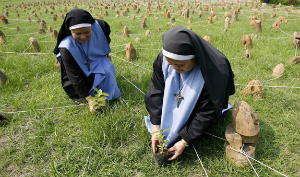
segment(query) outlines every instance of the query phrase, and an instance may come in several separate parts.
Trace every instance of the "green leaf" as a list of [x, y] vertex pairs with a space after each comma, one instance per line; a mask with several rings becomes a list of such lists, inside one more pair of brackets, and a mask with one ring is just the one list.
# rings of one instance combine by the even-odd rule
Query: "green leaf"
[[97, 102], [92, 102], [90, 105], [90, 106], [94, 106], [97, 105]]

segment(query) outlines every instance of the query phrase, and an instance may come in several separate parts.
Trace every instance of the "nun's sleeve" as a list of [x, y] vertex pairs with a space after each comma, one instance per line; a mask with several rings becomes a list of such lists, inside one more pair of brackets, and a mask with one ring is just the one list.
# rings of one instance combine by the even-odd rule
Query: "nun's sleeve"
[[98, 23], [101, 27], [104, 33], [109, 44], [110, 44], [111, 41], [110, 36], [111, 31], [110, 28], [109, 24], [105, 21], [103, 20], [96, 19]]
[[153, 72], [150, 83], [150, 87], [148, 91], [145, 96], [145, 102], [146, 108], [150, 115], [150, 120], [153, 125], [160, 125], [161, 123], [161, 117], [163, 100], [164, 88], [165, 87], [164, 76], [162, 70], [162, 66], [163, 56], [161, 52], [160, 52], [153, 64]]
[[86, 80], [87, 80], [85, 76], [82, 74], [82, 70], [81, 69], [69, 51], [65, 48], [59, 48], [59, 50], [61, 54], [61, 59], [63, 63], [65, 71], [75, 90], [79, 97], [84, 98], [90, 95], [89, 90], [90, 90], [87, 86]]
[[187, 122], [181, 130], [180, 129], [179, 135], [189, 144], [191, 144], [202, 136], [210, 127], [215, 119], [217, 119], [217, 115], [214, 107], [210, 99], [206, 86], [204, 86], [202, 91], [197, 102], [193, 111]]

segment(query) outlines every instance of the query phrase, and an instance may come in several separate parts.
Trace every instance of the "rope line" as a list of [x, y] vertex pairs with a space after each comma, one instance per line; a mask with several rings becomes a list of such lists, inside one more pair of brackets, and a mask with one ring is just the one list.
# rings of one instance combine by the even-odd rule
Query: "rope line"
[[281, 29], [279, 26], [276, 27], [279, 29], [280, 29], [280, 31], [284, 33], [285, 34], [289, 35], [290, 37], [290, 35], [285, 32], [282, 30]]
[[193, 144], [193, 146], [194, 150], [196, 154], [201, 165], [204, 171], [206, 176], [208, 177], [207, 173], [205, 169], [199, 156], [194, 146]]
[[147, 93], [145, 93], [135, 85], [124, 76], [119, 72], [117, 71], [119, 70], [114, 69], [116, 70], [118, 74], [119, 74], [126, 80], [131, 84], [142, 93], [145, 95]]
[[[248, 157], [246, 155], [247, 160], [251, 166], [257, 176], [259, 177], [259, 176], [252, 164]], [[244, 144], [243, 144], [241, 148], [241, 152], [246, 154], [247, 153], [243, 150]]]
[[259, 161], [253, 158], [245, 153], [241, 152], [240, 150], [236, 150], [231, 147], [229, 148], [231, 149], [242, 154], [251, 159], [255, 161], [268, 168], [282, 175], [283, 176], [287, 177], [287, 176], [278, 171], [274, 169]]
[[52, 53], [28, 53], [14, 52], [6, 52], [0, 51], [0, 53], [14, 54], [26, 54], [30, 55], [35, 54], [54, 54]]
[[239, 84], [235, 84], [235, 86], [260, 86], [264, 87], [279, 88], [291, 88], [300, 89], [300, 87], [288, 86], [274, 86], [260, 85], [253, 85]]
[[113, 54], [112, 56], [116, 57], [116, 58], [124, 61], [132, 64], [139, 67], [151, 72], [152, 72], [152, 70], [145, 68], [139, 65], [133, 63], [121, 58], [116, 56], [116, 55]]
[[[66, 106], [56, 107], [48, 108], [36, 109], [37, 111], [46, 110], [50, 110], [62, 108], [74, 107], [88, 105], [86, 104], [81, 104], [79, 105], [74, 105]], [[25, 111], [21, 111], [11, 112], [2, 112], [5, 113], [9, 114], [22, 113], [31, 112], [31, 110], [27, 111], [29, 110]]]

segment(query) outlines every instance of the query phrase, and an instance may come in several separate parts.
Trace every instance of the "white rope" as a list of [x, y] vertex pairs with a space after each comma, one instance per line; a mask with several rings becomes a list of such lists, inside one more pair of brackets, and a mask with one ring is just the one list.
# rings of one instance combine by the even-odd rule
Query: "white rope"
[[39, 54], [54, 54], [52, 53], [28, 53], [14, 52], [6, 52], [0, 51], [0, 53], [14, 54], [26, 54], [30, 55]]
[[277, 78], [273, 78], [268, 80], [259, 81], [262, 82], [266, 82], [270, 81], [275, 80], [283, 76], [284, 73], [280, 74], [282, 75], [275, 77]]
[[4, 35], [7, 36], [16, 36], [25, 35], [38, 34], [37, 32], [35, 33], [30, 33], [22, 34], [8, 35]]
[[124, 76], [119, 72], [115, 69], [117, 72], [119, 74], [126, 80], [131, 84], [142, 93], [145, 95], [147, 93], [145, 93], [135, 85]]
[[280, 88], [291, 88], [300, 89], [300, 87], [288, 86], [274, 86], [260, 85], [253, 85], [239, 84], [234, 84], [237, 86], [260, 86], [265, 87]]
[[276, 170], [270, 167], [259, 161], [255, 159], [250, 156], [249, 156], [245, 153], [242, 152], [238, 150], [236, 150], [231, 147], [229, 148], [231, 149], [242, 154], [251, 159], [255, 161], [268, 168], [282, 175], [283, 176], [287, 177], [287, 176]]
[[145, 68], [139, 65], [133, 63], [121, 58], [116, 56], [116, 55], [113, 54], [112, 56], [116, 57], [116, 58], [124, 61], [132, 64], [139, 67], [151, 72], [152, 72], [152, 70]]
[[285, 32], [282, 30], [281, 30], [279, 26], [276, 27], [279, 29], [280, 29], [280, 31], [290, 36], [290, 35]]
[[32, 41], [29, 45], [22, 53], [26, 52], [32, 44]]
[[208, 177], [207, 173], [205, 169], [199, 156], [194, 146], [193, 144], [193, 146], [194, 150], [198, 158], [198, 160], [199, 160], [202, 167], [204, 171], [206, 176]]
[[[247, 155], [246, 157], [247, 159], [252, 168], [257, 176], [259, 177], [259, 176], [252, 164]], [[243, 150], [244, 144], [243, 144], [240, 151], [241, 151], [241, 152], [246, 154], [247, 153]]]
[[[35, 109], [39, 111], [42, 110], [50, 110], [62, 108], [74, 107], [79, 106], [83, 106], [88, 104], [82, 104], [80, 105], [73, 105], [67, 106], [55, 107], [49, 108]], [[2, 112], [4, 113], [11, 114], [22, 113], [31, 112], [31, 110], [27, 111], [29, 110], [25, 111], [21, 111], [11, 112]]]
[[203, 28], [209, 26], [217, 24], [222, 22], [224, 21], [218, 21], [220, 22], [216, 22], [205, 26], [203, 26]]

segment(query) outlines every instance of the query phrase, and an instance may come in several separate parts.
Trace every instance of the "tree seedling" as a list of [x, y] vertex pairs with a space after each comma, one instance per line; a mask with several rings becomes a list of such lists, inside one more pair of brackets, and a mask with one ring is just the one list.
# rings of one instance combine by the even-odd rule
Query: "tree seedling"
[[95, 102], [92, 102], [91, 105], [92, 107], [93, 105], [96, 110], [101, 108], [102, 107], [106, 105], [106, 100], [108, 95], [109, 97], [109, 94], [104, 92], [100, 89], [99, 90], [95, 87], [92, 88], [98, 93], [93, 97], [91, 97], [88, 99]]

